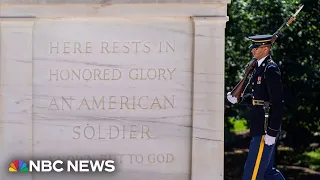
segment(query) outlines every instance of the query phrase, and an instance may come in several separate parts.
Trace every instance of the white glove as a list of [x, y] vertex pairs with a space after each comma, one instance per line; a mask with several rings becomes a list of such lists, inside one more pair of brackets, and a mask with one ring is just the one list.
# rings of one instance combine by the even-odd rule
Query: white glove
[[265, 144], [269, 145], [269, 146], [274, 144], [275, 142], [276, 137], [269, 136], [267, 133], [265, 136]]
[[232, 96], [230, 91], [229, 93], [228, 91], [227, 96], [228, 101], [232, 103], [233, 104], [237, 103], [237, 98]]

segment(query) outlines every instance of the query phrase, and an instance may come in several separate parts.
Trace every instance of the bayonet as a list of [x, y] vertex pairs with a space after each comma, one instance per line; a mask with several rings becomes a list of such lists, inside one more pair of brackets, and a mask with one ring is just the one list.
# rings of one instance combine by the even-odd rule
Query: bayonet
[[299, 8], [292, 16], [288, 18], [288, 20], [283, 23], [280, 27], [273, 35], [272, 39], [271, 41], [273, 45], [274, 43], [280, 34], [282, 29], [285, 25], [288, 26], [293, 22], [298, 14], [302, 9], [305, 6], [303, 5], [299, 7]]

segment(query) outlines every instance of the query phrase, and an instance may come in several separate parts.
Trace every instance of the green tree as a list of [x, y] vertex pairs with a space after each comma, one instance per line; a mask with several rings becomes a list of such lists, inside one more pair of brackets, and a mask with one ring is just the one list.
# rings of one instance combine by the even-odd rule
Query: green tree
[[[250, 42], [245, 38], [251, 35], [262, 34], [273, 34], [291, 14], [295, 12], [300, 5], [304, 3], [304, 7], [295, 20], [289, 27], [284, 27], [283, 33], [277, 40], [272, 53], [273, 60], [280, 66], [284, 87], [286, 108], [285, 115], [283, 119], [283, 135], [281, 140], [284, 144], [292, 147], [296, 150], [306, 150], [311, 142], [315, 142], [315, 133], [319, 132], [320, 122], [320, 44], [320, 28], [319, 24], [320, 16], [320, 4], [319, 0], [303, 0], [299, 1], [291, 0], [268, 0], [264, 1], [252, 0], [239, 0], [237, 1], [232, 1], [228, 8], [229, 21], [226, 30], [226, 73], [225, 80], [226, 92], [231, 91], [234, 86], [239, 82], [242, 77], [245, 65], [251, 60], [251, 54], [248, 48]], [[226, 130], [230, 129], [230, 125], [227, 120], [231, 117], [249, 119], [245, 106], [233, 105], [226, 101], [225, 120], [225, 124]]]

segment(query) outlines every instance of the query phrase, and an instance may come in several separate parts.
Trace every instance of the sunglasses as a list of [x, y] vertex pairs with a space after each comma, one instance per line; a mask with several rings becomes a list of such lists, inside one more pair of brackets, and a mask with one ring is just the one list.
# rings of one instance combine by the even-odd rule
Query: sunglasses
[[252, 49], [256, 50], [260, 48], [265, 48], [269, 46], [260, 46]]

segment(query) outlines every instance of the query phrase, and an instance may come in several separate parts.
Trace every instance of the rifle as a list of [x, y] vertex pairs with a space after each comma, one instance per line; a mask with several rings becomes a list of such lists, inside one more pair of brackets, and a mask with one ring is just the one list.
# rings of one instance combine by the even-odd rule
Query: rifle
[[[238, 103], [241, 96], [242, 98], [243, 94], [242, 92], [245, 92], [244, 88], [244, 84], [249, 75], [251, 75], [253, 71], [257, 64], [257, 61], [254, 57], [247, 65], [245, 71], [244, 77], [241, 80], [234, 88], [231, 92], [231, 94], [232, 96], [237, 98], [237, 101]], [[247, 83], [247, 85], [246, 88], [248, 85]]]
[[[252, 73], [257, 63], [256, 59], [253, 58], [250, 62], [246, 65], [245, 72], [244, 76], [240, 81], [233, 89], [231, 92], [231, 94], [232, 96], [237, 98], [237, 102], [239, 102], [241, 96], [242, 97], [243, 95], [243, 91], [244, 93], [246, 89], [248, 85], [248, 83], [244, 89], [244, 84], [248, 77], [251, 75], [252, 78]], [[271, 39], [271, 44], [273, 45], [276, 40], [279, 36], [283, 27], [286, 25], [289, 26], [295, 19], [298, 13], [300, 12], [304, 5], [301, 5], [298, 10], [283, 23], [273, 35]], [[249, 81], [250, 83], [250, 80]]]
[[285, 25], [289, 26], [295, 19], [297, 14], [301, 11], [304, 5], [303, 5], [294, 13], [296, 14], [294, 14], [285, 21], [280, 27], [273, 35], [271, 40], [272, 46], [276, 40], [279, 36], [281, 32], [281, 30]]

